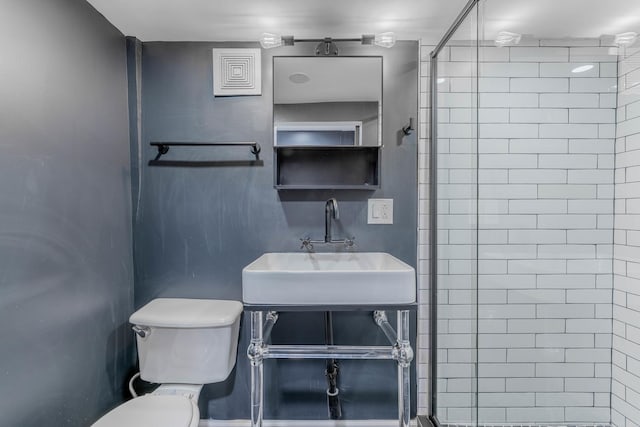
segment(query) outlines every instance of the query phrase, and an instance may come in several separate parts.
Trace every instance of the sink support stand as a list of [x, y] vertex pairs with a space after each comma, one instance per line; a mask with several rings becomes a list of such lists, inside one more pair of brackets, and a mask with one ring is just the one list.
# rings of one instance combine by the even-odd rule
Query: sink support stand
[[247, 353], [251, 366], [251, 425], [262, 427], [264, 399], [264, 367], [263, 363], [267, 349], [265, 342], [269, 338], [272, 329], [278, 319], [278, 313], [273, 311], [267, 312], [266, 317], [266, 323], [264, 320], [264, 312], [260, 311], [251, 311], [251, 341]]
[[398, 311], [397, 324], [397, 335], [390, 324], [384, 311], [374, 311], [374, 321], [382, 330], [393, 347], [392, 353], [393, 359], [397, 361], [398, 367], [398, 405], [400, 425], [402, 427], [408, 426], [410, 421], [410, 366], [414, 356], [409, 339], [409, 318], [408, 311]]
[[251, 341], [247, 351], [251, 366], [251, 427], [263, 427], [264, 403], [264, 359], [337, 359], [362, 360], [366, 359], [385, 360], [395, 360], [398, 365], [398, 411], [399, 427], [409, 427], [410, 419], [410, 366], [413, 359], [413, 352], [409, 340], [409, 310], [397, 310], [397, 334], [391, 326], [384, 311], [374, 311], [374, 320], [393, 346], [354, 346], [332, 345], [268, 345], [264, 343], [269, 337], [272, 328], [278, 318], [278, 312], [268, 311], [265, 317], [265, 311], [251, 311]]

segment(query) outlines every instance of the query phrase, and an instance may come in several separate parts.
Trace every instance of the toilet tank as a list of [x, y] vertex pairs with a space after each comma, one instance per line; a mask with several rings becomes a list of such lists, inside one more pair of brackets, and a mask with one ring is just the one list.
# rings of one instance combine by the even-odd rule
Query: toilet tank
[[137, 331], [137, 344], [141, 378], [148, 382], [163, 383], [207, 384], [225, 380], [235, 366], [240, 318], [244, 306], [238, 301], [170, 298], [159, 298], [150, 302], [131, 315], [129, 320]]

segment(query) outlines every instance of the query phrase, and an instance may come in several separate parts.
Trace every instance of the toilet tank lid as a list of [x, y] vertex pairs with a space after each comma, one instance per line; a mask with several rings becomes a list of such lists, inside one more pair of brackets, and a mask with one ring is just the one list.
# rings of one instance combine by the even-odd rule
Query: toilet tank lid
[[230, 326], [237, 321], [243, 310], [243, 304], [237, 301], [205, 299], [159, 298], [153, 300], [132, 314], [129, 319], [130, 323], [143, 326], [174, 328], [198, 328]]

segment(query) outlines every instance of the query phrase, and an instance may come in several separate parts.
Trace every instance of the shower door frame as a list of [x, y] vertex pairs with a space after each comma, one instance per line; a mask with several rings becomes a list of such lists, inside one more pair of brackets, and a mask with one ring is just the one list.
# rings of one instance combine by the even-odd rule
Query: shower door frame
[[429, 420], [436, 427], [442, 426], [437, 417], [437, 405], [438, 401], [437, 392], [438, 371], [437, 366], [438, 336], [437, 311], [438, 293], [438, 283], [437, 279], [438, 273], [438, 242], [437, 237], [438, 227], [437, 215], [438, 157], [438, 99], [437, 83], [438, 77], [438, 55], [447, 44], [473, 10], [477, 8], [482, 0], [469, 0], [445, 34], [430, 54], [430, 134], [430, 189], [430, 205], [429, 209], [430, 219], [430, 260], [429, 264], [430, 270], [430, 303], [429, 307], [430, 331], [430, 372], [429, 391], [430, 395]]

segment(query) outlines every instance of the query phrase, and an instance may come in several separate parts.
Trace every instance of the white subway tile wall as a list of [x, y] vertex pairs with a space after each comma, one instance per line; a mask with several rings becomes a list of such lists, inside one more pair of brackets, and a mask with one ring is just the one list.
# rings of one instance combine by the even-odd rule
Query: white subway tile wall
[[[610, 422], [611, 357], [614, 154], [637, 148], [638, 157], [625, 159], [626, 176], [639, 178], [616, 191], [616, 196], [640, 197], [640, 136], [640, 106], [627, 95], [627, 122], [617, 124], [629, 136], [616, 144], [616, 58], [599, 40], [570, 41], [528, 40], [525, 46], [499, 48], [484, 47], [478, 51], [468, 47], [446, 47], [439, 58], [439, 142], [438, 229], [439, 246], [438, 357], [438, 415], [440, 422], [453, 424], [475, 422], [475, 404], [479, 405], [478, 424], [586, 423], [601, 424]], [[418, 361], [418, 409], [420, 414], [428, 411], [428, 253], [420, 262], [420, 317]], [[428, 135], [422, 132], [420, 142], [421, 244], [428, 245]], [[422, 45], [421, 129], [428, 132], [429, 46]], [[640, 247], [621, 250], [618, 243], [619, 265], [640, 257]], [[640, 245], [640, 218], [628, 217], [627, 230], [638, 230], [631, 238]], [[634, 206], [620, 205], [627, 217], [640, 212], [640, 198]], [[579, 74], [572, 70], [586, 64], [594, 67]], [[637, 380], [637, 402], [640, 409], [640, 376]], [[640, 280], [640, 265], [635, 265], [636, 278]], [[628, 66], [627, 74], [637, 70]]]
[[612, 409], [612, 423], [619, 427], [637, 425], [640, 419], [640, 233], [640, 140], [640, 49], [629, 50], [620, 56], [618, 81], [619, 95], [617, 114], [617, 125], [615, 187], [614, 269], [613, 323], [612, 391], [611, 401]]

